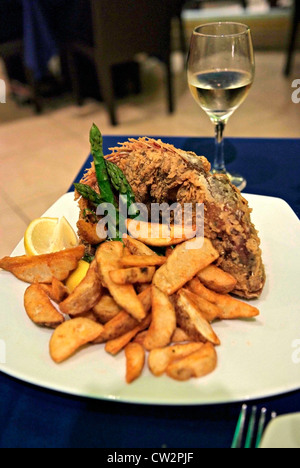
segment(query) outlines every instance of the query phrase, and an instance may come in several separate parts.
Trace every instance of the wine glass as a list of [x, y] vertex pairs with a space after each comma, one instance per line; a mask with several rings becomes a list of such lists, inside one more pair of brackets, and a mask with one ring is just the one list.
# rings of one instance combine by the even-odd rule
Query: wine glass
[[226, 174], [229, 178], [231, 183], [241, 190], [245, 188], [247, 183], [244, 176], [228, 173], [225, 166], [224, 153], [224, 131], [229, 118], [242, 103], [247, 96], [254, 80], [255, 72], [255, 62], [251, 34], [249, 26], [231, 22], [219, 22], [202, 25], [196, 28], [192, 35], [188, 60], [188, 81], [191, 92], [195, 100], [208, 115], [215, 126], [216, 136], [216, 152], [212, 172], [219, 174]]

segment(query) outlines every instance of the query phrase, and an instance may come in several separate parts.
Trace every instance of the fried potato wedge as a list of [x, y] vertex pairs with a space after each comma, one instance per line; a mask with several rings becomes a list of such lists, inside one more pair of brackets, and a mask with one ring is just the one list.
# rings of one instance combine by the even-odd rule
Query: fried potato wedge
[[67, 287], [60, 281], [56, 278], [54, 277], [52, 281], [51, 292], [51, 299], [58, 304], [64, 300], [69, 294]]
[[205, 342], [208, 341], [215, 345], [219, 345], [220, 341], [212, 328], [210, 324], [203, 315], [195, 302], [191, 300], [189, 296], [185, 290], [181, 289], [175, 297], [175, 307], [178, 325], [195, 341], [201, 341]]
[[[125, 311], [121, 311], [114, 317], [104, 325], [102, 333], [99, 335], [95, 341], [95, 343], [101, 343], [112, 340], [121, 336], [136, 328], [140, 323]], [[150, 312], [152, 302], [151, 297], [151, 288], [148, 288], [148, 290], [144, 291], [138, 296], [143, 305], [146, 313]]]
[[146, 314], [145, 310], [133, 287], [131, 284], [121, 285], [114, 283], [109, 275], [112, 271], [120, 269], [121, 265], [121, 261], [123, 254], [123, 244], [120, 242], [114, 241], [116, 242], [106, 242], [100, 245], [96, 253], [96, 257], [98, 266], [102, 281], [109, 290], [110, 293], [119, 306], [139, 321], [143, 320], [145, 318]]
[[144, 341], [144, 345], [147, 350], [151, 350], [157, 348], [167, 346], [171, 341], [172, 336], [176, 328], [176, 315], [174, 307], [167, 295], [154, 286], [152, 286], [152, 320], [148, 332]]
[[19, 279], [28, 283], [43, 283], [52, 284], [53, 277], [61, 281], [66, 280], [72, 270], [76, 269], [79, 261], [84, 254], [84, 246], [78, 246], [73, 248], [54, 253], [37, 256], [6, 257], [0, 260], [0, 268], [10, 272]]
[[137, 326], [135, 328], [121, 336], [115, 339], [108, 341], [105, 346], [105, 350], [109, 353], [113, 355], [115, 355], [119, 353], [122, 349], [126, 347], [129, 342], [140, 332], [148, 328], [151, 322], [151, 314], [150, 314]]
[[139, 322], [126, 312], [125, 311], [121, 311], [114, 317], [108, 322], [104, 325], [103, 330], [94, 342], [95, 343], [103, 343], [108, 341], [113, 340], [129, 332], [138, 326]]
[[105, 324], [115, 317], [120, 311], [121, 313], [121, 309], [114, 299], [109, 295], [108, 294], [104, 294], [100, 299], [98, 303], [93, 307], [93, 311], [94, 313], [97, 317], [100, 322], [100, 323]]
[[205, 238], [201, 247], [198, 246], [201, 244], [201, 239], [195, 238], [176, 247], [171, 255], [167, 259], [166, 263], [160, 268], [156, 272], [152, 283], [168, 295], [172, 295], [176, 292], [189, 281], [202, 269], [206, 267], [217, 259], [219, 255], [209, 240]]
[[173, 343], [177, 343], [188, 342], [192, 341], [192, 340], [187, 334], [185, 331], [178, 327], [177, 326], [172, 336], [171, 342]]
[[167, 259], [173, 252], [173, 247], [170, 246], [166, 248], [166, 251], [165, 255]]
[[50, 340], [49, 348], [50, 352], [50, 355], [54, 362], [61, 363], [70, 357], [80, 348], [86, 344], [96, 339], [101, 332], [103, 327], [102, 325], [84, 317], [79, 317], [69, 320], [60, 325], [54, 332]]
[[144, 340], [146, 336], [148, 331], [146, 330], [143, 331], [138, 333], [133, 340], [134, 343], [138, 343], [144, 347]]
[[104, 241], [106, 239], [99, 238], [98, 234], [97, 233], [97, 223], [93, 224], [82, 219], [81, 219], [77, 222], [78, 236], [89, 244], [93, 245], [97, 245]]
[[123, 236], [123, 241], [125, 245], [125, 247], [129, 249], [130, 253], [133, 255], [142, 255], [140, 256], [148, 255], [152, 256], [157, 254], [146, 245], [140, 241], [129, 236]]
[[197, 378], [205, 376], [211, 373], [216, 369], [217, 365], [217, 355], [216, 351], [214, 347], [211, 343], [206, 343], [197, 351], [183, 358], [170, 363], [166, 370], [166, 374], [170, 377], [176, 380], [180, 381], [184, 381], [188, 380], [193, 377]]
[[58, 304], [64, 300], [69, 294], [69, 292], [66, 286], [60, 281], [53, 277], [52, 284], [47, 284], [39, 283], [41, 287], [47, 294], [50, 299]]
[[187, 289], [184, 289], [186, 295], [199, 309], [204, 317], [208, 322], [212, 322], [222, 316], [222, 312], [220, 308], [216, 305], [208, 301], [202, 297], [194, 293]]
[[166, 370], [170, 363], [174, 361], [185, 357], [201, 349], [204, 345], [203, 343], [195, 342], [183, 344], [177, 344], [170, 346], [162, 348], [155, 349], [150, 352], [148, 358], [148, 366], [153, 375], [157, 376], [161, 376]]
[[126, 223], [128, 231], [132, 237], [139, 240], [147, 245], [157, 247], [165, 247], [179, 244], [193, 237], [195, 233], [192, 227], [190, 228], [179, 225], [172, 225], [153, 223], [149, 223], [132, 219], [128, 219]]
[[39, 284], [43, 290], [47, 295], [49, 298], [55, 302], [52, 296], [52, 284], [37, 283], [35, 284]]
[[120, 264], [124, 267], [139, 267], [143, 268], [153, 266], [159, 266], [163, 265], [166, 261], [166, 257], [155, 255], [149, 256], [151, 255], [143, 255], [145, 256], [137, 255], [133, 255], [129, 256], [124, 256], [121, 260]]
[[98, 273], [98, 267], [95, 259], [91, 264], [88, 271], [86, 275], [79, 285], [75, 289], [64, 301], [60, 303], [60, 307], [61, 311], [65, 314], [74, 316], [85, 313], [94, 307], [100, 299], [102, 292], [102, 288], [101, 281], [100, 277]]
[[51, 328], [55, 328], [64, 322], [64, 318], [51, 303], [51, 302], [47, 294], [39, 284], [33, 284], [29, 286], [25, 292], [24, 299], [24, 306], [27, 314], [30, 319], [37, 325], [46, 327]]
[[190, 290], [204, 299], [214, 304], [219, 308], [221, 312], [218, 318], [224, 320], [237, 319], [248, 318], [252, 318], [257, 316], [261, 313], [257, 308], [247, 303], [241, 301], [229, 295], [222, 295], [208, 289], [202, 284], [198, 278], [195, 278], [188, 283], [188, 289]]
[[145, 351], [142, 345], [138, 343], [130, 343], [125, 347], [126, 367], [126, 382], [131, 383], [138, 378], [141, 374], [143, 370], [145, 363]]
[[97, 318], [95, 314], [94, 314], [92, 310], [90, 310], [88, 311], [83, 313], [75, 316], [73, 317], [71, 314], [70, 317], [71, 319], [80, 318], [87, 318], [94, 322], [99, 323]]
[[155, 273], [156, 269], [155, 267], [130, 267], [132, 268], [113, 270], [115, 271], [110, 272], [110, 276], [113, 282], [120, 284], [124, 284], [147, 283], [151, 283], [152, 280]]
[[208, 288], [216, 292], [223, 294], [227, 294], [233, 291], [236, 287], [237, 281], [233, 276], [214, 265], [210, 265], [198, 273], [198, 277], [203, 284]]

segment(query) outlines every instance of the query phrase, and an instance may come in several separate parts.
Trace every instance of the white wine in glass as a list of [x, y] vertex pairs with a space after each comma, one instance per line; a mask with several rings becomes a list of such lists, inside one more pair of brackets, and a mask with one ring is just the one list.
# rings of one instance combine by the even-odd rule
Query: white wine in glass
[[245, 188], [247, 182], [243, 176], [228, 173], [225, 166], [224, 151], [224, 141], [223, 137], [226, 124], [229, 118], [246, 98], [254, 80], [255, 72], [255, 62], [251, 35], [249, 27], [242, 24], [225, 22], [227, 23], [213, 23], [200, 26], [194, 30], [191, 40], [188, 62], [188, 81], [191, 92], [195, 100], [208, 115], [215, 126], [216, 134], [216, 152], [212, 172], [226, 174], [229, 178], [232, 184], [241, 190]]

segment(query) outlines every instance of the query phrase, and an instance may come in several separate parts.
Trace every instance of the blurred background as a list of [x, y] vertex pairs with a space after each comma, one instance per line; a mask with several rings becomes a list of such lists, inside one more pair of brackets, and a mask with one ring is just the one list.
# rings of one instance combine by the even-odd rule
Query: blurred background
[[186, 59], [191, 32], [198, 24], [216, 21], [234, 21], [246, 23], [251, 27], [255, 49], [257, 70], [255, 83], [247, 100], [230, 119], [225, 136], [296, 138], [300, 136], [300, 105], [292, 101], [293, 81], [300, 78], [300, 65], [299, 0], [116, 0], [0, 0], [0, 79], [5, 83], [6, 95], [0, 98], [0, 256], [8, 255], [22, 236], [29, 222], [40, 215], [60, 196], [67, 190], [89, 152], [88, 133], [92, 122], [96, 122], [103, 134], [134, 135], [166, 135], [213, 136], [212, 125], [205, 113], [195, 103], [189, 91], [186, 78]]

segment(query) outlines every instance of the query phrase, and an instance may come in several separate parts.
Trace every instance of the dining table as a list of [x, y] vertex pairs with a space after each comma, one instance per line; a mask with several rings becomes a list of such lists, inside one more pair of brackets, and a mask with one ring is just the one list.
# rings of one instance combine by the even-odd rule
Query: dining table
[[[298, 386], [266, 395], [261, 387], [261, 395], [254, 398], [248, 397], [243, 401], [234, 398], [208, 404], [199, 402], [187, 404], [168, 404], [164, 398], [164, 404], [118, 401], [118, 398], [97, 398], [78, 395], [54, 389], [46, 385], [38, 385], [27, 379], [25, 374], [20, 378], [15, 376], [2, 365], [0, 375], [0, 448], [96, 448], [105, 449], [106, 459], [108, 455], [139, 453], [138, 450], [146, 449], [150, 452], [170, 451], [188, 453], [193, 453], [193, 462], [201, 463], [200, 448], [230, 448], [242, 404], [255, 405], [260, 409], [264, 406], [268, 411], [283, 415], [300, 412], [300, 363], [295, 360], [299, 375]], [[229, 171], [242, 173], [248, 179], [245, 193], [270, 197], [284, 200], [299, 219], [300, 213], [300, 139], [276, 138], [226, 138], [225, 143], [226, 164]], [[158, 135], [153, 136], [184, 150], [194, 152], [198, 155], [204, 155], [212, 162], [214, 151], [214, 142], [213, 138]], [[103, 135], [104, 154], [109, 154], [109, 149], [131, 137], [136, 138], [140, 135]], [[91, 155], [87, 155], [74, 180], [70, 180], [69, 192], [74, 191], [73, 182], [79, 182], [92, 160]], [[280, 212], [274, 213], [276, 224], [280, 225], [282, 221]], [[292, 303], [300, 300], [299, 293], [297, 298], [285, 298]], [[299, 259], [299, 251], [291, 253]], [[20, 340], [15, 343], [16, 347], [23, 345]], [[262, 357], [264, 352], [264, 341], [261, 345]], [[100, 379], [99, 385], [101, 386], [101, 377], [95, 375], [95, 379]], [[183, 458], [177, 462], [183, 464]], [[300, 329], [297, 336], [300, 340]]]

